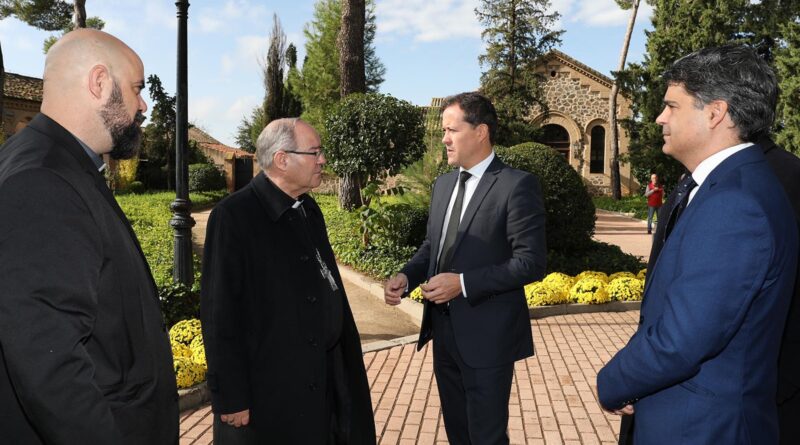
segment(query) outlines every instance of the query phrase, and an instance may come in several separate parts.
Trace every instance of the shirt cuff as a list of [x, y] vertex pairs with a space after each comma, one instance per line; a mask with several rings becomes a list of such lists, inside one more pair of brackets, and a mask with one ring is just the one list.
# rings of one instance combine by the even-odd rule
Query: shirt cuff
[[467, 295], [465, 287], [464, 278], [464, 274], [462, 273], [460, 274], [459, 274], [461, 289], [462, 295], [465, 297], [463, 298], [467, 298]]

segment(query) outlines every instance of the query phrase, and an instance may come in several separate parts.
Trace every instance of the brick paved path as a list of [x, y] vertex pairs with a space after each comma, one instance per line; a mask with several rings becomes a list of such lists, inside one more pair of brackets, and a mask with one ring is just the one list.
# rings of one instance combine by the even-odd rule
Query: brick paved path
[[[516, 364], [510, 404], [509, 436], [512, 444], [615, 444], [619, 418], [603, 412], [597, 403], [595, 393], [596, 373], [627, 341], [635, 330], [639, 314], [637, 310], [619, 313], [600, 313], [557, 316], [531, 321], [536, 352], [534, 357]], [[365, 354], [364, 359], [370, 384], [379, 444], [447, 444], [440, 412], [440, 405], [432, 369], [432, 353], [429, 345], [419, 352], [415, 352], [415, 344], [408, 344]], [[211, 444], [211, 409], [207, 406], [181, 415], [181, 444]]]

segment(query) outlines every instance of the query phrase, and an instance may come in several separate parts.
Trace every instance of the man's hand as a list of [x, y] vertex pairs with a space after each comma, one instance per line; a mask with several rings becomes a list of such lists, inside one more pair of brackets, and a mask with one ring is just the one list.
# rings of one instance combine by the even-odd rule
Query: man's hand
[[238, 428], [249, 424], [249, 409], [238, 412], [230, 414], [221, 414], [220, 419], [222, 422], [234, 427]]
[[427, 283], [420, 286], [424, 298], [436, 304], [440, 304], [445, 303], [455, 298], [462, 292], [460, 279], [460, 275], [455, 273], [440, 273], [430, 279]]
[[633, 415], [634, 413], [634, 409], [633, 405], [629, 404], [622, 408], [615, 410], [610, 410], [603, 407], [604, 410], [610, 413], [617, 415]]
[[384, 291], [386, 304], [391, 305], [399, 305], [408, 285], [408, 279], [406, 275], [402, 273], [399, 273], [388, 280], [385, 284]]

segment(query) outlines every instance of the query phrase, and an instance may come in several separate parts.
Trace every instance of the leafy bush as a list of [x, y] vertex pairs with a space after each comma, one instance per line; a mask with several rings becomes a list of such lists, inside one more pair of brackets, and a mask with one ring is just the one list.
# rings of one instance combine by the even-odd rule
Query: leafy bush
[[591, 240], [587, 247], [569, 252], [564, 252], [548, 250], [547, 271], [559, 271], [573, 275], [585, 270], [593, 270], [611, 273], [618, 271], [628, 271], [633, 272], [641, 270], [644, 265], [638, 257], [625, 253], [618, 246]]
[[174, 369], [178, 388], [188, 388], [204, 381], [207, 370], [207, 366], [200, 322], [198, 319], [187, 319], [179, 322], [171, 327], [169, 333], [173, 356]]
[[592, 197], [595, 208], [625, 213], [633, 213], [635, 218], [646, 220], [648, 211], [647, 200], [644, 196], [631, 196], [623, 197], [619, 200], [614, 200], [613, 198], [605, 196]]
[[325, 122], [326, 135], [325, 148], [330, 167], [338, 174], [357, 174], [365, 177], [386, 173], [390, 175], [396, 174], [400, 168], [419, 159], [425, 151], [423, 117], [418, 108], [407, 102], [388, 95], [376, 94], [351, 94], [338, 103]]
[[197, 289], [193, 289], [180, 283], [174, 283], [161, 286], [158, 289], [162, 313], [168, 326], [184, 320], [195, 318], [199, 316], [200, 295]]
[[[384, 279], [398, 272], [413, 254], [419, 246], [403, 246], [395, 244], [377, 234], [375, 241], [365, 248], [361, 240], [361, 222], [357, 212], [349, 212], [338, 207], [336, 197], [331, 195], [315, 195], [314, 197], [324, 213], [330, 242], [338, 261], [351, 266], [366, 274], [379, 279]], [[397, 234], [397, 239], [412, 239], [412, 235], [404, 236]], [[411, 227], [413, 223], [402, 224]]]
[[587, 248], [594, 230], [595, 208], [580, 176], [566, 161], [562, 155], [548, 146], [532, 142], [516, 145], [509, 148], [495, 148], [497, 155], [510, 166], [533, 173], [539, 178], [542, 189], [546, 214], [546, 236], [548, 250], [564, 253]]
[[198, 164], [192, 164], [188, 166], [188, 182], [189, 190], [193, 192], [202, 192], [223, 189], [226, 187], [224, 174], [213, 164], [200, 163]]
[[561, 304], [568, 303], [568, 293], [561, 287], [554, 283], [543, 282], [536, 282], [526, 285], [524, 289], [528, 306], [539, 306]]
[[127, 191], [131, 193], [138, 194], [142, 194], [145, 190], [145, 188], [143, 183], [139, 181], [132, 181], [128, 186]]

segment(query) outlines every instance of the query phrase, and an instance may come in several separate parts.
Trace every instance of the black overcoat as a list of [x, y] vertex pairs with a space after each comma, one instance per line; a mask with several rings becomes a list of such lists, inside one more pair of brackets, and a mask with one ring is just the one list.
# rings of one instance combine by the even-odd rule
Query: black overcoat
[[[260, 173], [245, 187], [217, 204], [209, 217], [203, 260], [201, 315], [208, 365], [208, 380], [214, 412], [224, 414], [250, 409], [251, 426], [262, 443], [300, 444], [309, 445], [326, 443], [330, 429], [326, 414], [326, 349], [324, 345], [325, 301], [327, 281], [320, 275], [314, 250], [300, 219], [302, 215], [290, 207], [293, 201]], [[351, 401], [350, 444], [375, 444], [375, 431], [369, 391], [358, 334], [346, 296], [341, 292], [343, 322], [340, 342], [344, 358], [345, 378]], [[313, 197], [302, 195], [303, 205], [321, 256], [330, 265], [339, 289], [343, 286], [327, 236], [323, 216]]]
[[172, 444], [178, 441], [178, 416], [177, 393], [169, 341], [162, 320], [155, 284], [131, 227], [108, 189], [100, 172], [72, 134], [42, 113], [0, 149], [0, 351], [0, 442], [12, 444]]

